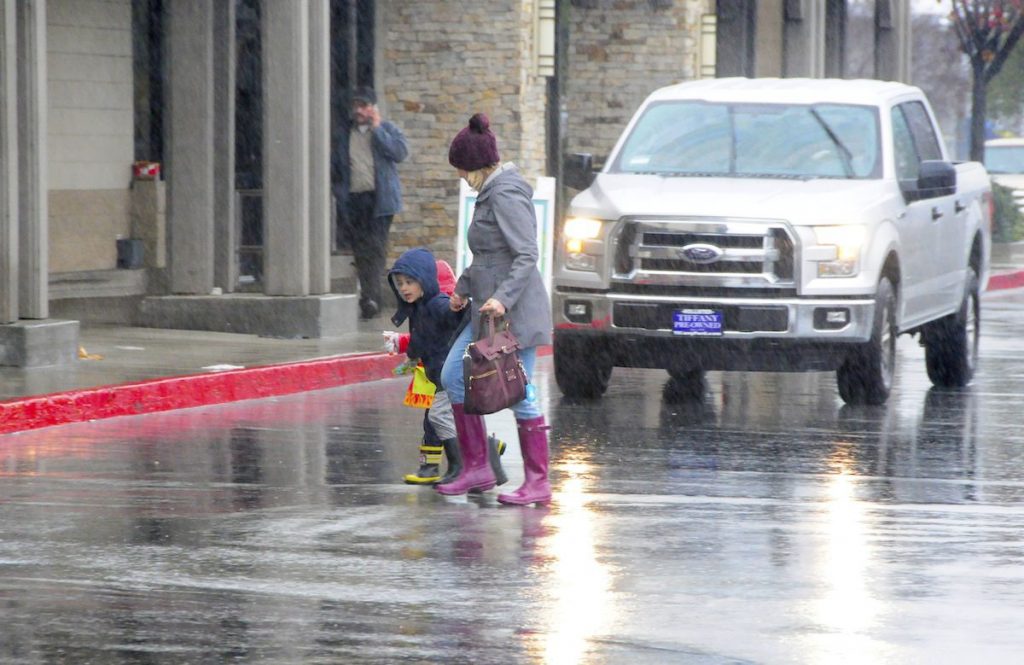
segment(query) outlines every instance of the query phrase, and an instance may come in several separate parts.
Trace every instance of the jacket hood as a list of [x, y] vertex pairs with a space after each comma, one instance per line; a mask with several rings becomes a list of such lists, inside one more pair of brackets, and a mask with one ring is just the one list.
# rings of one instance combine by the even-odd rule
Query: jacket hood
[[509, 162], [499, 167], [500, 171], [493, 175], [493, 179], [486, 183], [478, 195], [477, 203], [482, 202], [491, 196], [494, 192], [504, 190], [518, 190], [528, 198], [532, 198], [533, 194], [532, 188], [521, 175], [517, 167], [513, 163]]
[[422, 247], [408, 250], [398, 258], [388, 274], [388, 282], [395, 295], [398, 306], [396, 313], [392, 318], [392, 322], [397, 325], [404, 321], [411, 313], [415, 303], [408, 303], [403, 300], [394, 282], [394, 274], [400, 273], [408, 276], [417, 281], [423, 290], [422, 302], [427, 302], [440, 293], [437, 264], [433, 255], [428, 249]]

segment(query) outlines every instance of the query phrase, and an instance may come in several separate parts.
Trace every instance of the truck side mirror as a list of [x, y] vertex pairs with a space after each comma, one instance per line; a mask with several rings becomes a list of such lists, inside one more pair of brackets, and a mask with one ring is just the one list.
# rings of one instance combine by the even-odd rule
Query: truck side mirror
[[566, 156], [563, 171], [565, 184], [569, 187], [579, 190], [586, 190], [594, 180], [593, 165], [593, 156], [588, 153], [571, 153]]
[[926, 160], [921, 162], [917, 183], [917, 198], [924, 199], [953, 195], [956, 191], [957, 181], [957, 174], [954, 166], [949, 162], [938, 160]]

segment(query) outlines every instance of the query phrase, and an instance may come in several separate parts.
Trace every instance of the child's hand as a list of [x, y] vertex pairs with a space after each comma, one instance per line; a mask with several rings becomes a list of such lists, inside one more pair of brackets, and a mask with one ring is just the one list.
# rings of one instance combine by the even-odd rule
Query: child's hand
[[460, 311], [466, 307], [468, 303], [468, 299], [461, 296], [457, 294], [453, 293], [450, 297], [449, 301], [450, 309], [453, 311]]
[[383, 331], [382, 334], [384, 338], [384, 348], [390, 355], [394, 355], [398, 353], [399, 345], [399, 333], [394, 331]]
[[393, 370], [393, 374], [397, 376], [413, 373], [419, 363], [419, 360], [415, 359], [408, 359], [398, 365]]

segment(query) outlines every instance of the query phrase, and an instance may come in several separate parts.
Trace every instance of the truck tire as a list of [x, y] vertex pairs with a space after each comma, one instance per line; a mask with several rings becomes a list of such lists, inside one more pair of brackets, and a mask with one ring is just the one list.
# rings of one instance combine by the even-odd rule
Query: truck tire
[[601, 350], [599, 343], [584, 339], [574, 339], [556, 335], [553, 344], [554, 365], [556, 382], [563, 395], [570, 398], [580, 398], [591, 399], [601, 397], [607, 389], [612, 371], [612, 365], [606, 353]]
[[841, 397], [846, 403], [855, 404], [879, 405], [885, 403], [891, 391], [895, 368], [896, 341], [898, 332], [896, 325], [896, 292], [890, 280], [883, 276], [879, 281], [876, 296], [875, 316], [871, 338], [868, 343], [851, 352], [837, 371], [837, 383]]
[[699, 369], [688, 369], [668, 368], [670, 379], [664, 390], [664, 395], [674, 401], [699, 400], [703, 398], [707, 388], [704, 371]]
[[922, 341], [925, 348], [925, 357], [927, 373], [933, 385], [937, 387], [964, 387], [971, 381], [977, 363], [980, 334], [980, 308], [978, 276], [973, 269], [969, 269], [965, 293], [959, 311], [927, 325], [923, 332]]

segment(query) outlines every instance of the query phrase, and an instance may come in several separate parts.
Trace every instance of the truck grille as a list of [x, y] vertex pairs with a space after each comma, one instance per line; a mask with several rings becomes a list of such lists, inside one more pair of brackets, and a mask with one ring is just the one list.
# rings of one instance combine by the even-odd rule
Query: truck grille
[[656, 283], [661, 275], [727, 276], [762, 277], [766, 286], [793, 281], [794, 275], [794, 243], [784, 227], [767, 223], [746, 223], [658, 220], [626, 220], [616, 244], [615, 278], [631, 280], [642, 276], [644, 283]]

